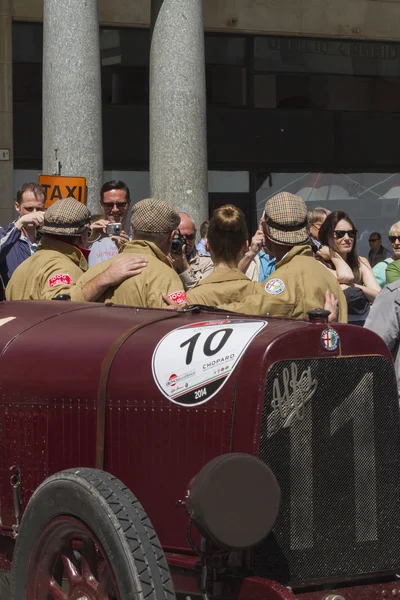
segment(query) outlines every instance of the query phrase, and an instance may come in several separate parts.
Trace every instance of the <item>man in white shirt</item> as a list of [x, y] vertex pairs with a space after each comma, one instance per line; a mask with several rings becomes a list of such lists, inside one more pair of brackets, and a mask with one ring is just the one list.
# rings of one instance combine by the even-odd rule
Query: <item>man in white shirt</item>
[[[103, 218], [91, 224], [93, 235], [99, 234], [101, 238], [97, 240], [92, 244], [88, 262], [89, 267], [102, 262], [117, 255], [121, 246], [129, 240], [127, 218], [129, 217], [130, 201], [130, 192], [128, 187], [123, 181], [115, 180], [104, 183], [101, 189], [101, 199], [100, 201], [103, 212]], [[122, 230], [119, 235], [107, 235], [106, 230], [108, 223], [122, 223]]]

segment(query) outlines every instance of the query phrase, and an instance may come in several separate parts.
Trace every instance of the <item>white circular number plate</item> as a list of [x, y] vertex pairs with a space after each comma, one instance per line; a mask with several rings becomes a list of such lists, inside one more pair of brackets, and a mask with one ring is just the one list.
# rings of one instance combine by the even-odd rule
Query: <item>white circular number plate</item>
[[152, 370], [154, 379], [162, 394], [169, 400], [177, 404], [185, 406], [196, 406], [210, 400], [227, 381], [247, 347], [257, 334], [267, 325], [267, 321], [255, 320], [236, 320], [229, 319], [225, 320], [195, 323], [176, 329], [167, 334], [158, 344], [153, 354], [152, 363]]

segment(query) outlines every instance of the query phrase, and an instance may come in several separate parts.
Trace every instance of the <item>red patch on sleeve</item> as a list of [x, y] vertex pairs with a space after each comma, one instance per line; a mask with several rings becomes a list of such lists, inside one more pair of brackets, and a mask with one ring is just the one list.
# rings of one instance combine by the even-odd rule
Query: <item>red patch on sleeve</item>
[[178, 305], [186, 303], [186, 294], [184, 290], [180, 290], [180, 291], [175, 292], [168, 295], [169, 300], [170, 299]]
[[71, 282], [71, 277], [67, 274], [63, 274], [59, 273], [59, 274], [54, 275], [48, 279], [48, 283], [50, 288], [52, 288], [56, 286], [61, 284], [66, 285], [71, 285], [72, 281]]

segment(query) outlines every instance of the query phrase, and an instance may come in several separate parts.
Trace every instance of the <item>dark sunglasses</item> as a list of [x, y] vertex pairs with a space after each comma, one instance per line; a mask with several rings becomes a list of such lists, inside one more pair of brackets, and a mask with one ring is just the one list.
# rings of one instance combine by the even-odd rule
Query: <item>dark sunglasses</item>
[[374, 242], [379, 240], [379, 238], [371, 238], [370, 237], [369, 242]]
[[182, 234], [184, 238], [188, 241], [191, 241], [195, 239], [196, 234], [192, 234], [184, 235]]
[[354, 239], [356, 236], [358, 231], [355, 229], [351, 230], [335, 230], [334, 232], [334, 236], [336, 239], [340, 239], [344, 238], [347, 233], [350, 239]]
[[124, 208], [126, 207], [128, 203], [126, 202], [103, 202], [103, 204], [104, 208], [109, 209], [113, 209], [114, 205], [115, 206], [119, 209], [120, 208]]
[[396, 236], [388, 236], [389, 238], [390, 243], [395, 243], [398, 239], [400, 242], [400, 235]]

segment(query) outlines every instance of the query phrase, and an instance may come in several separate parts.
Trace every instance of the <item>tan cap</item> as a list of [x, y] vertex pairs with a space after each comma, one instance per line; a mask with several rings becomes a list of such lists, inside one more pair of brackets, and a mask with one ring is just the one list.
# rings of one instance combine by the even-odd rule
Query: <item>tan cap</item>
[[52, 234], [62, 236], [71, 236], [81, 234], [85, 229], [89, 223], [90, 217], [90, 212], [86, 206], [82, 204], [74, 198], [68, 196], [68, 198], [57, 201], [49, 207], [44, 216], [44, 225], [40, 228], [40, 232], [44, 234]]
[[279, 244], [286, 245], [301, 245], [307, 243], [309, 238], [307, 226], [307, 208], [306, 204], [302, 198], [287, 192], [282, 192], [269, 199], [266, 203], [263, 218], [265, 222], [265, 232], [271, 240]]
[[145, 199], [135, 204], [133, 208], [131, 222], [133, 230], [149, 233], [167, 233], [177, 228], [180, 222], [180, 218], [178, 214], [168, 202], [153, 199]]

